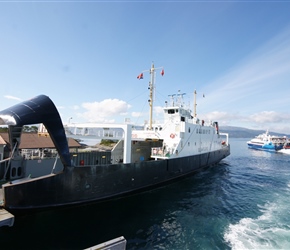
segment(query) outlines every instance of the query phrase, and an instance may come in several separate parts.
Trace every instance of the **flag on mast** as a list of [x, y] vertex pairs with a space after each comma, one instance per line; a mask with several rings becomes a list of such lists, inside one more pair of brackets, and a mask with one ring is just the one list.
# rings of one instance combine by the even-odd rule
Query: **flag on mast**
[[137, 79], [141, 80], [139, 79], [143, 79], [143, 73], [142, 73], [138, 75], [137, 78]]
[[163, 76], [164, 74], [164, 70], [163, 68], [160, 74]]

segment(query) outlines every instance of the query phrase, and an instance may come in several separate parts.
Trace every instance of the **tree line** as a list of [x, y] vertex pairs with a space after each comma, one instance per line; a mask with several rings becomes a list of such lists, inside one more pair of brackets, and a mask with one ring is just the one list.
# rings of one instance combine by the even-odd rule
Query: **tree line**
[[[31, 133], [37, 133], [38, 131], [38, 127], [36, 126], [23, 126], [22, 132]], [[1, 133], [8, 132], [8, 127], [0, 127], [0, 131]]]

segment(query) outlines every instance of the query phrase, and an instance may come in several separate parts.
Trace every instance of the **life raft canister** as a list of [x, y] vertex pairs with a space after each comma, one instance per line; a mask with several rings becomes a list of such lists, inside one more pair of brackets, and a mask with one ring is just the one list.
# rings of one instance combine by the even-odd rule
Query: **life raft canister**
[[173, 138], [171, 139], [175, 138], [175, 136], [172, 132], [172, 134], [170, 134], [170, 138]]

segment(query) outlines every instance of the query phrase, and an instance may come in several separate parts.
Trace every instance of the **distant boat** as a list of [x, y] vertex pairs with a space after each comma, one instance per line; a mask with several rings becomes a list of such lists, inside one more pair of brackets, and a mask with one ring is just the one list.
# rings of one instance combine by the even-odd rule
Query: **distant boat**
[[282, 149], [278, 151], [279, 153], [290, 154], [290, 140], [288, 139], [284, 144]]
[[273, 136], [269, 135], [268, 129], [265, 133], [259, 135], [247, 142], [248, 147], [252, 149], [255, 149], [269, 151], [277, 151], [282, 149], [285, 142], [286, 142], [287, 138], [286, 136], [281, 136], [283, 137], [277, 136]]
[[[151, 80], [149, 85], [150, 95], [150, 116], [149, 123], [140, 128], [129, 124], [69, 124], [64, 128], [58, 112], [53, 102], [46, 95], [41, 95], [4, 110], [0, 112], [0, 124], [5, 124], [9, 126], [11, 150], [11, 156], [0, 163], [0, 179], [5, 182], [0, 190], [0, 197], [3, 197], [2, 207], [10, 211], [22, 211], [51, 208], [108, 200], [152, 189], [191, 175], [196, 172], [219, 162], [230, 154], [230, 147], [227, 134], [219, 131], [218, 122], [204, 121], [199, 119], [184, 103], [182, 99], [183, 94], [176, 94], [177, 98], [166, 104], [163, 109], [164, 117], [164, 122], [159, 124], [152, 123], [154, 79], [155, 69], [153, 63], [150, 70]], [[20, 142], [22, 127], [27, 124], [37, 124], [43, 123], [49, 134], [58, 152], [59, 158], [24, 159], [18, 147]], [[110, 152], [69, 153], [67, 138], [78, 136], [111, 139], [117, 139], [117, 143]]]

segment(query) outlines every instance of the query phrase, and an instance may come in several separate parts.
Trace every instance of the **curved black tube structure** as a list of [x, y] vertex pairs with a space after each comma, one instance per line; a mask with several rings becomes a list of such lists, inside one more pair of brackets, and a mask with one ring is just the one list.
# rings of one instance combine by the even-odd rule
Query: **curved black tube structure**
[[0, 112], [0, 125], [9, 125], [9, 131], [16, 127], [22, 127], [23, 125], [43, 123], [49, 133], [52, 140], [60, 156], [62, 162], [64, 166], [71, 166], [71, 162], [70, 158], [68, 145], [67, 140], [62, 122], [59, 114], [54, 104], [49, 97], [44, 95], [40, 95], [31, 99], [18, 104], [4, 110]]

